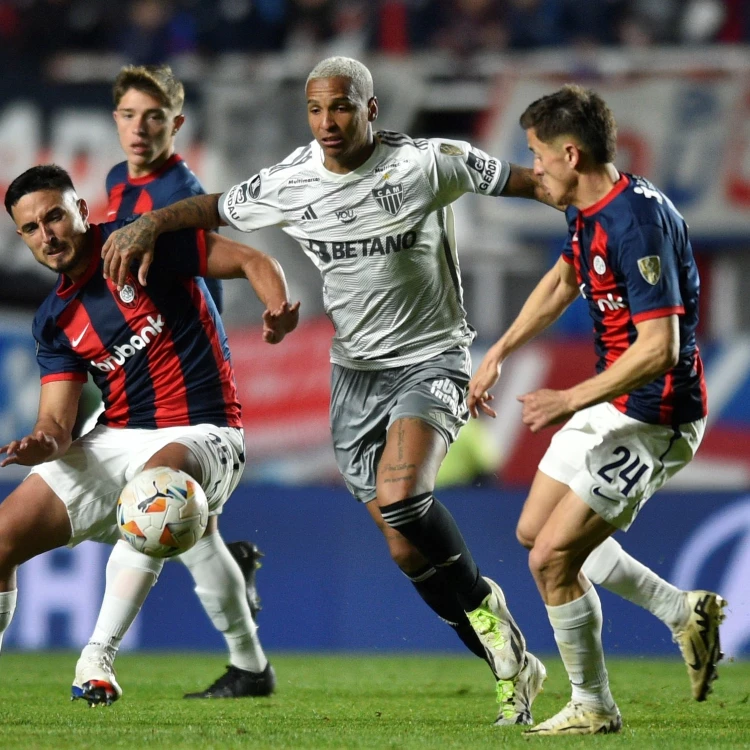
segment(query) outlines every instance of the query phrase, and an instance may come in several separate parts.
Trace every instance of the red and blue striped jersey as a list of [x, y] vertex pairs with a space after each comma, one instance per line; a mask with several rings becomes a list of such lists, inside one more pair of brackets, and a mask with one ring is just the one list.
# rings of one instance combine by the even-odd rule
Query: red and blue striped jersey
[[[179, 154], [173, 154], [159, 169], [143, 177], [137, 178], [128, 176], [127, 161], [116, 164], [109, 172], [106, 179], [106, 189], [108, 197], [107, 214], [107, 221], [125, 220], [149, 211], [160, 209], [185, 198], [206, 194], [199, 180]], [[217, 279], [206, 279], [206, 284], [220, 313], [223, 309], [223, 294], [221, 281]]]
[[86, 380], [89, 372], [102, 394], [105, 409], [98, 422], [116, 428], [156, 428], [206, 423], [221, 426], [241, 427], [241, 413], [225, 330], [211, 298], [197, 277], [205, 274], [207, 261], [205, 234], [202, 230], [185, 230], [160, 236], [146, 288], [131, 274], [121, 291], [102, 275], [101, 247], [109, 235], [127, 222], [120, 221], [91, 226], [93, 248], [90, 266], [84, 276], [75, 285], [63, 274], [38, 310], [32, 323], [42, 384], [57, 380]]
[[612, 403], [621, 412], [645, 423], [677, 425], [699, 419], [708, 413], [703, 367], [696, 339], [700, 282], [686, 223], [669, 199], [651, 183], [642, 177], [621, 173], [619, 180], [604, 198], [583, 211], [571, 206], [566, 211], [569, 228], [563, 259], [574, 265], [579, 286], [593, 320], [598, 373], [612, 365], [637, 338], [636, 324], [642, 321], [675, 314], [679, 316], [679, 361], [675, 367], [649, 383], [615, 399]]

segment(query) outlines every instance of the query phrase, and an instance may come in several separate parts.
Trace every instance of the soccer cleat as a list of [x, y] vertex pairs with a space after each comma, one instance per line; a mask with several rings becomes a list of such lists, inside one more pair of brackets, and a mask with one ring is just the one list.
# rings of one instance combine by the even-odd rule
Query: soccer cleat
[[204, 691], [184, 694], [185, 699], [199, 698], [203, 699], [212, 698], [232, 698], [268, 696], [275, 691], [276, 680], [275, 673], [269, 662], [263, 672], [257, 673], [245, 670], [229, 665], [226, 672]]
[[524, 666], [514, 680], [498, 680], [497, 685], [497, 698], [500, 708], [494, 726], [523, 725], [533, 725], [531, 707], [536, 697], [543, 689], [543, 684], [547, 677], [546, 669], [539, 659], [527, 651]]
[[585, 706], [580, 703], [571, 700], [562, 710], [549, 719], [523, 732], [524, 735], [548, 736], [606, 734], [619, 732], [622, 727], [622, 721], [620, 713], [616, 707], [610, 712]]
[[687, 667], [693, 698], [698, 701], [704, 701], [712, 689], [712, 682], [718, 678], [716, 666], [723, 656], [720, 648], [719, 625], [725, 618], [723, 608], [728, 604], [720, 595], [708, 591], [697, 590], [686, 592], [686, 599], [690, 612], [688, 620], [682, 629], [674, 632], [673, 639], [678, 645]]
[[114, 655], [112, 651], [97, 645], [89, 644], [84, 648], [76, 666], [75, 680], [71, 688], [71, 700], [83, 699], [87, 701], [90, 707], [101, 705], [108, 706], [120, 698], [122, 694], [122, 690], [117, 682], [113, 666]]
[[486, 651], [489, 663], [497, 680], [504, 681], [513, 680], [519, 672], [524, 661], [525, 640], [507, 608], [502, 590], [493, 580], [485, 577], [485, 581], [491, 586], [491, 592], [477, 609], [466, 613], [469, 621]]
[[239, 541], [226, 544], [228, 549], [240, 567], [246, 583], [247, 597], [253, 619], [256, 620], [258, 612], [262, 609], [258, 594], [255, 580], [256, 572], [261, 566], [259, 561], [264, 555], [255, 544], [247, 541]]

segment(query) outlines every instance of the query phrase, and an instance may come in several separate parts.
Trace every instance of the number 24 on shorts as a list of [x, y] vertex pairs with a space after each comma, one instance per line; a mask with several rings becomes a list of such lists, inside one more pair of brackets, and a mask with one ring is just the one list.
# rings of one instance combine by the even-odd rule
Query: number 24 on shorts
[[630, 450], [624, 446], [618, 446], [613, 450], [613, 454], [619, 457], [611, 462], [606, 464], [597, 472], [603, 479], [612, 484], [617, 476], [623, 480], [622, 494], [627, 497], [633, 488], [646, 471], [650, 468], [648, 464], [642, 462], [638, 455], [631, 454]]

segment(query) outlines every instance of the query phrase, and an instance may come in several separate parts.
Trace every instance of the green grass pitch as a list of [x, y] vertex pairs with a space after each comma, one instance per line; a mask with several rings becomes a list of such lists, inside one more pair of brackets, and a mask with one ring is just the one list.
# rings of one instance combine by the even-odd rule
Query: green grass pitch
[[[719, 748], [750, 748], [750, 662], [722, 663], [714, 692], [704, 704], [691, 701], [685, 668], [680, 660], [611, 659], [608, 663], [613, 691], [625, 721], [622, 734], [603, 737], [523, 738], [521, 727], [495, 728], [494, 688], [488, 671], [481, 661], [467, 657], [428, 655], [271, 655], [278, 677], [277, 693], [270, 698], [187, 702], [180, 697], [187, 691], [204, 688], [224, 671], [220, 654], [122, 654], [118, 661], [118, 676], [125, 695], [113, 707], [92, 709], [82, 702], [68, 701], [76, 653], [5, 653], [0, 658], [0, 748], [31, 750], [37, 748], [241, 748], [373, 748], [528, 748], [535, 745], [573, 747], [615, 747], [697, 750]], [[538, 721], [562, 708], [570, 692], [558, 657], [546, 657], [549, 678], [533, 709]]]

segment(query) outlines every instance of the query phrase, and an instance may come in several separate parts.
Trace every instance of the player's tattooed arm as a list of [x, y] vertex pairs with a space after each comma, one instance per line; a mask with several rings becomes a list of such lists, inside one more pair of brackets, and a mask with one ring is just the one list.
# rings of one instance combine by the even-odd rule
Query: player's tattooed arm
[[559, 210], [565, 210], [566, 206], [554, 203], [549, 195], [542, 185], [541, 178], [534, 174], [532, 169], [514, 164], [510, 164], [510, 173], [507, 181], [502, 191], [502, 195], [508, 197], [517, 197], [535, 200], [551, 206]]
[[135, 221], [112, 233], [103, 246], [102, 251], [104, 276], [113, 280], [120, 289], [124, 285], [128, 270], [133, 261], [139, 260], [138, 278], [141, 284], [146, 285], [146, 277], [153, 258], [155, 241], [163, 233], [188, 228], [211, 229], [226, 224], [220, 217], [218, 207], [220, 194], [211, 194], [188, 198], [166, 207], [144, 214]]

